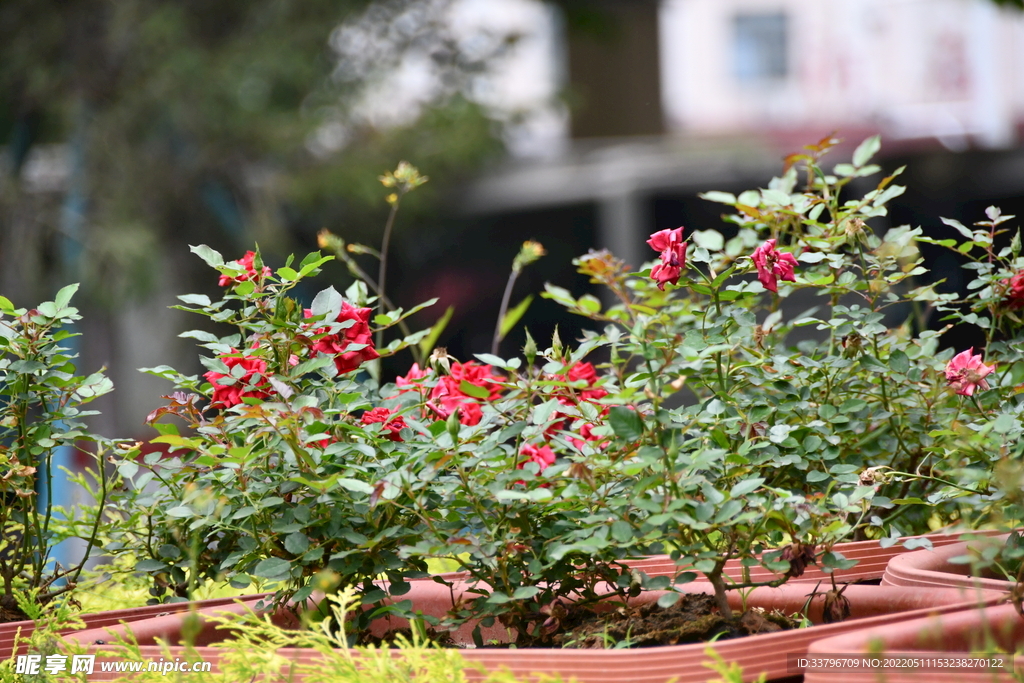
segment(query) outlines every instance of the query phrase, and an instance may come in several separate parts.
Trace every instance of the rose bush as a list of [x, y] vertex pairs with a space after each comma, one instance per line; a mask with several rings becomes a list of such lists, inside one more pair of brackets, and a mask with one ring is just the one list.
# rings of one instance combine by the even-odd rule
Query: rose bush
[[[998, 245], [1005, 217], [994, 211], [975, 231], [958, 225], [967, 242], [937, 241], [906, 225], [877, 234], [870, 225], [903, 190], [890, 174], [863, 196], [852, 195], [850, 183], [881, 171], [869, 162], [879, 143], [872, 137], [828, 174], [819, 161], [835, 141], [828, 138], [787, 159], [786, 171], [764, 190], [703, 195], [732, 209], [725, 230], [662, 230], [649, 237], [657, 257], [638, 272], [604, 251], [578, 258], [577, 268], [608, 293], [604, 299], [548, 285], [544, 294], [596, 326], [570, 346], [556, 336], [542, 349], [529, 335], [521, 357], [505, 359], [493, 353], [460, 360], [432, 347], [439, 327], [381, 342], [415, 310], [394, 309], [369, 277], [345, 291], [323, 290], [307, 309], [291, 295], [298, 282], [318, 272], [330, 258], [311, 254], [297, 268], [267, 269], [257, 252], [230, 263], [206, 246], [192, 249], [220, 274], [224, 297], [183, 296], [184, 308], [231, 327], [220, 334], [186, 332], [205, 349], [206, 383], [163, 366], [148, 371], [174, 382], [177, 391], [150, 418], [174, 456], [123, 464], [125, 475], [144, 465], [137, 502], [147, 523], [125, 541], [155, 580], [155, 597], [182, 596], [202, 577], [277, 584], [280, 598], [307, 599], [315, 588], [354, 587], [367, 607], [359, 626], [383, 612], [408, 609], [399, 599], [434, 557], [456, 562], [473, 586], [439, 627], [496, 620], [516, 630], [521, 646], [547, 642], [561, 626], [571, 601], [582, 607], [652, 589], [666, 590], [665, 607], [679, 598], [672, 588], [702, 575], [713, 585], [721, 612], [729, 614], [725, 591], [756, 586], [749, 569], [760, 564], [776, 572], [775, 585], [817, 563], [829, 570], [850, 565], [833, 547], [840, 540], [876, 538], [884, 543], [969, 517], [972, 524], [1022, 518], [1019, 386], [1024, 383], [1017, 284], [1024, 267], [1019, 238]], [[917, 243], [936, 244], [972, 258], [978, 279], [966, 297], [934, 291]], [[928, 330], [927, 321], [940, 317], [979, 326], [987, 338], [985, 349], [939, 349], [945, 329]], [[626, 564], [631, 557], [668, 551], [680, 567], [675, 576], [647, 577]], [[381, 382], [376, 360], [414, 347], [418, 361], [393, 382]], [[506, 307], [516, 274], [544, 250], [532, 242], [514, 263], [494, 339], [508, 330]], [[321, 237], [354, 272], [360, 274], [338, 238]], [[726, 576], [726, 563], [738, 558], [745, 572]], [[171, 414], [186, 421], [188, 432], [163, 419]]]

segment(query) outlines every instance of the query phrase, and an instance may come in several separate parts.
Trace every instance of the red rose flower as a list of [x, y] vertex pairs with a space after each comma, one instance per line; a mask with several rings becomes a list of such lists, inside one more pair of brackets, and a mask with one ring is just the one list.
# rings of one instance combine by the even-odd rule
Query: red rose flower
[[451, 368], [450, 377], [456, 380], [456, 387], [460, 386], [463, 381], [488, 390], [489, 394], [487, 400], [493, 401], [499, 397], [503, 389], [498, 383], [504, 380], [503, 376], [493, 373], [492, 367], [488, 365], [481, 365], [472, 360], [465, 363], [454, 363]]
[[419, 390], [421, 384], [417, 380], [427, 377], [429, 373], [425, 370], [421, 370], [416, 362], [411, 367], [406, 376], [398, 376], [395, 381], [396, 386], [400, 388], [398, 393], [403, 393], [410, 391]]
[[[339, 375], [356, 369], [364, 362], [379, 358], [379, 354], [374, 349], [372, 336], [368, 323], [371, 312], [371, 308], [357, 308], [344, 301], [336, 322], [354, 320], [354, 324], [334, 334], [326, 334], [330, 328], [323, 327], [316, 330], [313, 334], [324, 335], [313, 343], [312, 352], [332, 355]], [[366, 345], [356, 350], [348, 350], [351, 344]], [[304, 312], [306, 318], [313, 317], [313, 312], [307, 308]]]
[[446, 419], [455, 411], [459, 412], [461, 423], [467, 425], [477, 425], [482, 417], [482, 410], [476, 399], [462, 392], [462, 381], [484, 389], [489, 392], [485, 400], [493, 401], [501, 396], [502, 388], [498, 382], [503, 381], [505, 377], [493, 373], [491, 366], [477, 364], [474, 360], [463, 363], [454, 363], [451, 368], [451, 374], [441, 377], [431, 392], [428, 404], [441, 419]]
[[1001, 282], [1006, 286], [1004, 298], [1005, 305], [1011, 310], [1015, 310], [1024, 308], [1024, 270]]
[[785, 252], [779, 252], [775, 247], [776, 239], [768, 239], [752, 253], [752, 257], [758, 272], [758, 278], [767, 291], [777, 292], [777, 283], [779, 279], [786, 281], [795, 282], [794, 268], [797, 264], [797, 260], [792, 254]]
[[384, 429], [391, 432], [387, 437], [392, 441], [399, 442], [403, 441], [400, 435], [400, 431], [407, 426], [403, 417], [399, 416], [392, 419], [391, 417], [395, 411], [389, 409], [384, 407], [378, 407], [371, 410], [364, 412], [360, 420], [364, 424], [380, 423], [384, 425]]
[[523, 469], [528, 462], [536, 463], [539, 467], [541, 473], [548, 467], [555, 463], [556, 456], [549, 446], [545, 445], [539, 447], [529, 444], [524, 444], [519, 451], [522, 458], [517, 465], [517, 469]]
[[610, 442], [606, 439], [602, 441], [603, 437], [593, 434], [592, 431], [595, 425], [591, 423], [584, 423], [580, 428], [580, 434], [581, 438], [570, 436], [569, 441], [578, 449], [582, 450], [583, 446], [588, 442], [600, 442], [594, 446], [598, 449], [604, 449]]
[[659, 289], [663, 290], [666, 283], [678, 284], [678, 280], [685, 265], [687, 243], [682, 240], [683, 227], [672, 230], [666, 229], [652, 234], [647, 242], [653, 249], [660, 252], [662, 262], [654, 266], [651, 271], [651, 276], [658, 284]]
[[264, 399], [271, 395], [269, 384], [266, 377], [267, 365], [265, 361], [257, 357], [229, 355], [223, 355], [218, 358], [230, 369], [240, 365], [246, 371], [240, 378], [211, 370], [203, 375], [213, 386], [213, 395], [210, 406], [228, 408], [243, 403], [243, 398], [248, 397]]
[[264, 266], [258, 275], [254, 265], [255, 252], [251, 251], [247, 251], [243, 257], [233, 262], [232, 262], [246, 271], [238, 276], [232, 276], [221, 274], [219, 278], [219, 286], [223, 287], [251, 280], [255, 281], [269, 276], [273, 273], [270, 268]]
[[556, 378], [564, 381], [577, 382], [582, 380], [586, 381], [588, 388], [578, 392], [579, 396], [584, 400], [594, 400], [602, 398], [609, 393], [605, 390], [596, 386], [598, 379], [596, 371], [591, 363], [578, 362], [568, 370], [567, 376], [556, 376]]

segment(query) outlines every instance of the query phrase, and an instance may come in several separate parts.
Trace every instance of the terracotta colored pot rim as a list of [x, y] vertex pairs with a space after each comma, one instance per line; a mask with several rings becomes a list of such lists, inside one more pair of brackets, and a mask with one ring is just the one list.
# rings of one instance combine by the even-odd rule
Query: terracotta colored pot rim
[[926, 550], [922, 550], [905, 553], [892, 558], [887, 565], [882, 581], [883, 585], [930, 587], [965, 587], [972, 586], [988, 590], [1009, 591], [1014, 587], [1012, 582], [996, 579], [970, 576], [971, 564], [954, 564], [949, 561], [953, 558], [970, 554], [971, 546], [976, 547], [980, 544], [1003, 540], [1009, 535], [1004, 533], [989, 539], [962, 542]]
[[[728, 660], [737, 661], [752, 676], [764, 670], [772, 677], [792, 677], [786, 654], [803, 652], [816, 639], [875, 624], [969, 607], [980, 603], [989, 605], [1001, 599], [1003, 594], [962, 589], [922, 590], [909, 588], [851, 585], [845, 589], [855, 618], [845, 622], [716, 642], [710, 646]], [[490, 670], [508, 666], [518, 677], [537, 671], [576, 677], [582, 683], [619, 683], [624, 680], [639, 683], [663, 683], [675, 677], [681, 683], [704, 683], [712, 674], [701, 664], [707, 660], [705, 643], [626, 650], [500, 649], [471, 649], [459, 651], [469, 661], [478, 662]], [[172, 615], [107, 629], [84, 631], [65, 637], [89, 648], [98, 639], [110, 644], [130, 630], [143, 647], [162, 642], [179, 642], [183, 615]], [[773, 588], [757, 588], [747, 594], [747, 605], [793, 613], [802, 610], [812, 589], [804, 583]], [[438, 617], [452, 606], [452, 595], [447, 586], [417, 581], [401, 599], [411, 599], [418, 610]], [[226, 633], [203, 621], [195, 642], [203, 647], [226, 637]], [[481, 629], [484, 641], [507, 639], [508, 633], [499, 625]], [[453, 634], [458, 642], [472, 643], [472, 627], [468, 625]], [[685, 592], [710, 592], [710, 585], [696, 582], [681, 587]], [[822, 597], [811, 599], [811, 617], [820, 621]], [[407, 625], [397, 618], [388, 624], [377, 624], [378, 632]], [[730, 602], [737, 610], [742, 606], [743, 596], [731, 590]], [[213, 608], [200, 612], [246, 610], [251, 604], [237, 603], [232, 610]], [[656, 601], [662, 592], [649, 592], [639, 598], [644, 601]], [[304, 661], [315, 655], [292, 653]]]
[[[888, 625], [873, 625], [815, 641], [809, 649], [808, 656], [818, 655], [833, 659], [857, 658], [866, 653], [876, 657], [885, 653], [907, 654], [920, 659], [959, 660], [967, 657], [970, 653], [983, 651], [993, 644], [1004, 651], [1013, 652], [1024, 646], [1024, 622], [1012, 604], [1000, 604], [982, 609], [974, 608], [904, 620]], [[1010, 674], [960, 670], [953, 672], [930, 670], [926, 672], [886, 670], [886, 679], [892, 683], [917, 683], [925, 680], [978, 683], [1000, 683], [1015, 680]], [[817, 670], [807, 670], [805, 683], [830, 683], [837, 674]], [[877, 674], [865, 672], [845, 672], [841, 676], [852, 683], [870, 683], [877, 680]], [[1018, 676], [1024, 671], [1024, 662], [1018, 657], [1014, 663]]]

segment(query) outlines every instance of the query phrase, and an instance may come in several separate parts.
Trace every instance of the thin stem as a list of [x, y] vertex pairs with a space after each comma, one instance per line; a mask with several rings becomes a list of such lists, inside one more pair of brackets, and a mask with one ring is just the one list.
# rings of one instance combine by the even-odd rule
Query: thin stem
[[515, 267], [511, 272], [504, 291], [492, 339], [491, 352], [494, 355], [498, 355], [500, 340], [501, 342], [501, 329], [502, 323], [506, 315], [509, 304], [512, 291], [519, 272]]
[[[378, 280], [379, 294], [379, 311], [383, 314], [385, 303], [384, 301], [386, 289], [387, 261], [391, 235], [400, 203], [401, 196], [400, 194], [395, 197], [394, 201], [391, 205], [391, 209], [385, 226], [381, 249]], [[383, 341], [383, 330], [378, 330], [376, 337], [376, 347], [381, 348]]]

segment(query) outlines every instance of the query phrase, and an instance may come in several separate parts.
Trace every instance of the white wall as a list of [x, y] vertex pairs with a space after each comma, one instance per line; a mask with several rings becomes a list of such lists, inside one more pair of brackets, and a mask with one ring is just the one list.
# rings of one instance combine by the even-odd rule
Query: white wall
[[[969, 137], [982, 146], [1013, 145], [1016, 123], [1024, 118], [1024, 14], [998, 8], [988, 0], [663, 0], [661, 16], [663, 90], [667, 121], [674, 131], [692, 134], [727, 134], [777, 129], [848, 127], [876, 128], [895, 138], [938, 137], [950, 146], [963, 146]], [[758, 84], [740, 83], [733, 73], [733, 18], [737, 13], [785, 11], [789, 19], [788, 43], [789, 75], [784, 81]]]

